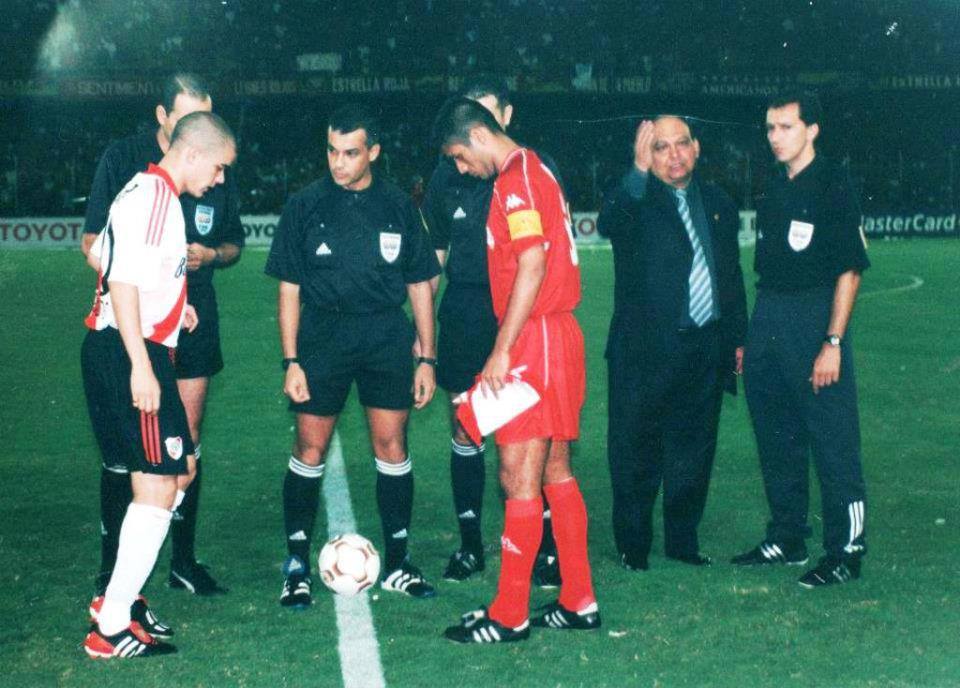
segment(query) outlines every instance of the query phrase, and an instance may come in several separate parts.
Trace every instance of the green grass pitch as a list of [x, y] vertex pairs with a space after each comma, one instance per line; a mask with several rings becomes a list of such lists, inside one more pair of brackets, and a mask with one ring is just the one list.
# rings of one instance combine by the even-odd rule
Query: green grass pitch
[[[610, 495], [605, 455], [606, 375], [602, 352], [611, 308], [612, 276], [610, 251], [582, 251], [584, 298], [579, 315], [588, 343], [589, 394], [575, 461], [591, 517], [590, 550], [604, 624], [598, 633], [538, 632], [526, 643], [502, 647], [459, 647], [438, 635], [463, 612], [492, 598], [498, 558], [477, 581], [449, 585], [438, 578], [457, 541], [449, 486], [447, 413], [441, 399], [413, 417], [409, 433], [416, 478], [416, 502], [411, 542], [413, 558], [438, 585], [438, 599], [421, 602], [383, 594], [370, 597], [385, 676], [389, 686], [960, 686], [960, 509], [958, 402], [960, 375], [959, 241], [929, 241], [874, 243], [854, 321], [868, 499], [869, 554], [859, 583], [810, 592], [796, 586], [797, 569], [740, 570], [725, 563], [729, 556], [757, 544], [767, 516], [751, 429], [742, 397], [725, 399], [717, 461], [700, 540], [717, 563], [707, 570], [693, 569], [664, 559], [658, 537], [648, 573], [630, 573], [616, 566], [610, 528]], [[181, 654], [151, 661], [98, 663], [87, 660], [79, 646], [86, 631], [86, 609], [98, 560], [98, 460], [83, 401], [79, 368], [82, 318], [91, 301], [94, 278], [76, 252], [7, 252], [0, 254], [3, 323], [0, 332], [0, 662], [3, 686], [336, 686], [341, 684], [333, 600], [320, 586], [313, 608], [290, 614], [277, 605], [283, 544], [280, 491], [293, 425], [282, 396], [275, 314], [275, 283], [261, 274], [266, 253], [250, 250], [238, 266], [218, 275], [226, 369], [213, 383], [203, 441], [206, 472], [197, 552], [232, 591], [221, 599], [196, 598], [164, 587], [170, 554], [165, 550], [146, 592], [163, 619], [174, 622]], [[380, 545], [371, 454], [354, 394], [339, 424], [358, 529]], [[486, 542], [497, 543], [502, 515], [491, 455], [484, 525]], [[812, 553], [818, 551], [819, 499], [814, 489]], [[553, 595], [535, 590], [533, 604], [546, 603]]]

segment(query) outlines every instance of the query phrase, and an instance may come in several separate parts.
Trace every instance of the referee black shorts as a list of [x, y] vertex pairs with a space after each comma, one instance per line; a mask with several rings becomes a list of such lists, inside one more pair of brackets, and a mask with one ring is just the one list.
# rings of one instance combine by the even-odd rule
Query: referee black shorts
[[145, 340], [152, 368], [161, 388], [160, 411], [153, 415], [145, 414], [134, 408], [130, 388], [131, 365], [118, 331], [112, 327], [99, 331], [88, 331], [82, 346], [81, 360], [84, 388], [91, 422], [101, 452], [104, 468], [115, 471], [141, 472], [162, 475], [178, 475], [187, 473], [186, 457], [194, 453], [184, 409], [179, 396], [170, 348]]
[[497, 336], [498, 324], [493, 311], [489, 286], [449, 283], [446, 288], [438, 312], [439, 333], [437, 349], [438, 353], [437, 384], [450, 393], [458, 394], [470, 388], [489, 357]]
[[366, 407], [394, 410], [408, 410], [412, 407], [413, 361], [412, 348], [415, 337], [413, 325], [400, 307], [374, 313], [352, 314], [303, 310], [298, 337], [298, 356], [306, 377], [311, 399], [303, 403], [290, 403], [290, 411], [321, 416], [334, 416], [342, 412], [352, 384], [356, 380], [360, 403]]
[[195, 308], [198, 316], [198, 325], [192, 333], [184, 329], [180, 333], [175, 360], [176, 378], [181, 379], [211, 377], [219, 372], [224, 366], [220, 343], [219, 321], [218, 310], [215, 292], [212, 284], [204, 284], [188, 289], [188, 303]]

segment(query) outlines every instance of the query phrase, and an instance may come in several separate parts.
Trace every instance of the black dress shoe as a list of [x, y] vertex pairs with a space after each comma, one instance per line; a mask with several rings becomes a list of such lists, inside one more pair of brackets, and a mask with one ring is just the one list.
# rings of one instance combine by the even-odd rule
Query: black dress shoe
[[682, 555], [676, 556], [667, 554], [667, 558], [694, 566], [710, 566], [712, 563], [712, 559], [708, 556], [699, 553], [695, 553], [690, 555]]

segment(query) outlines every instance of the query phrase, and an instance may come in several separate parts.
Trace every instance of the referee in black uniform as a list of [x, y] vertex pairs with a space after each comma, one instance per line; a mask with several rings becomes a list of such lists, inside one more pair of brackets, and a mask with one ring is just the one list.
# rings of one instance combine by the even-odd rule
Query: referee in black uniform
[[[311, 603], [310, 546], [318, 503], [324, 456], [353, 381], [357, 382], [359, 401], [366, 411], [377, 474], [376, 493], [385, 542], [383, 589], [421, 598], [434, 596], [434, 589], [408, 560], [407, 551], [414, 489], [411, 459], [406, 448], [406, 426], [411, 406], [424, 408], [435, 392], [434, 319], [431, 282], [440, 272], [422, 217], [409, 196], [373, 172], [371, 166], [380, 154], [380, 125], [371, 110], [361, 105], [345, 105], [331, 115], [327, 131], [327, 156], [330, 172], [287, 200], [264, 271], [280, 281], [278, 308], [286, 394], [297, 419], [297, 434], [282, 488], [288, 556], [283, 568], [285, 579], [280, 600], [282, 606], [302, 609]], [[401, 308], [409, 295], [416, 328]], [[411, 353], [415, 338], [420, 342], [420, 356], [414, 364]]]
[[[487, 267], [486, 223], [493, 191], [493, 179], [486, 180], [460, 174], [451, 160], [444, 155], [431, 177], [423, 203], [423, 211], [440, 264], [444, 266], [447, 282], [438, 311], [439, 326], [437, 384], [448, 392], [451, 400], [472, 387], [492, 351], [499, 326], [493, 311]], [[485, 477], [484, 444], [475, 445], [455, 419], [455, 408], [451, 402], [452, 433], [450, 463], [452, 491], [462, 544], [451, 556], [443, 575], [446, 580], [460, 581], [485, 568], [481, 530], [481, 517]], [[508, 127], [514, 113], [507, 86], [500, 80], [482, 74], [467, 81], [461, 94], [479, 103], [488, 109], [503, 129]], [[546, 587], [559, 586], [559, 566], [549, 518], [549, 509], [545, 509], [544, 535], [533, 574], [534, 583]], [[537, 152], [559, 183], [560, 177], [553, 160], [547, 155]], [[552, 451], [569, 451], [567, 443], [554, 443]]]
[[[214, 270], [237, 263], [244, 243], [244, 234], [238, 211], [238, 202], [233, 171], [228, 169], [224, 184], [213, 187], [199, 200], [187, 194], [181, 196], [188, 244], [188, 301], [197, 311], [199, 323], [194, 332], [183, 331], [177, 346], [175, 364], [179, 392], [186, 411], [191, 435], [196, 451], [196, 461], [188, 468], [194, 477], [185, 491], [179, 492], [172, 529], [172, 560], [169, 582], [172, 587], [185, 589], [200, 596], [226, 592], [196, 560], [194, 549], [196, 522], [201, 483], [201, 455], [200, 434], [209, 379], [223, 368], [219, 332], [217, 303], [213, 285]], [[97, 235], [105, 225], [110, 206], [117, 194], [135, 174], [146, 170], [148, 164], [159, 162], [168, 148], [171, 134], [178, 121], [189, 113], [212, 110], [212, 100], [207, 86], [194, 74], [177, 73], [165, 81], [161, 101], [156, 107], [157, 129], [116, 141], [107, 148], [98, 164], [88, 202], [81, 248], [91, 264], [90, 248]], [[123, 515], [132, 496], [127, 468], [119, 461], [110, 465], [103, 463], [101, 477], [101, 569], [97, 579], [97, 594], [102, 594], [114, 565]]]
[[808, 462], [812, 453], [822, 497], [824, 557], [798, 581], [806, 589], [845, 582], [858, 577], [866, 547], [864, 535], [865, 486], [861, 467], [859, 422], [851, 340], [848, 328], [862, 273], [869, 265], [860, 226], [860, 207], [846, 170], [815, 152], [822, 110], [816, 95], [797, 92], [771, 101], [766, 116], [767, 138], [782, 171], [771, 180], [758, 205], [755, 269], [759, 277], [755, 307], [749, 328], [744, 363], [746, 397], [753, 422], [771, 517], [763, 543], [732, 561], [742, 565], [788, 564], [803, 565], [808, 559], [805, 538], [811, 534], [808, 524]]

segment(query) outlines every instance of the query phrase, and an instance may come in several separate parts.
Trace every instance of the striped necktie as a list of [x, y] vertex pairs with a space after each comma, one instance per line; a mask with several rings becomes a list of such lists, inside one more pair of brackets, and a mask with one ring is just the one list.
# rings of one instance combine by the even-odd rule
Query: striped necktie
[[699, 327], [703, 326], [711, 317], [713, 312], [713, 297], [710, 276], [704, 250], [693, 223], [688, 202], [686, 189], [676, 189], [678, 210], [689, 237], [693, 251], [693, 258], [691, 272], [689, 278], [689, 315], [693, 322]]

